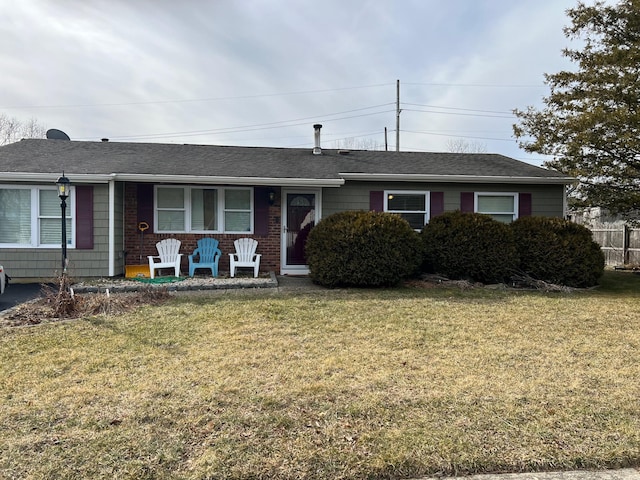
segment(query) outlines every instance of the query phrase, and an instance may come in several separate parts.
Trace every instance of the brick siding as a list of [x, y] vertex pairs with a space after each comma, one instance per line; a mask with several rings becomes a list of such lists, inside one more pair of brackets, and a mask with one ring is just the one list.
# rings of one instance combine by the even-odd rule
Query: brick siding
[[[141, 234], [138, 229], [137, 206], [137, 185], [133, 183], [128, 183], [125, 188], [125, 212], [124, 219], [126, 265], [148, 264], [147, 255], [158, 255], [155, 245], [158, 241], [168, 238], [176, 238], [182, 242], [180, 252], [183, 253], [182, 266], [183, 274], [188, 272], [188, 256], [197, 246], [197, 240], [203, 237], [211, 237], [218, 240], [222, 256], [219, 262], [219, 272], [223, 274], [229, 271], [229, 254], [235, 251], [233, 243], [237, 238], [246, 237], [255, 238], [258, 242], [257, 253], [262, 254], [260, 266], [260, 272], [274, 271], [278, 273], [280, 269], [280, 252], [281, 210], [278, 202], [269, 207], [269, 224], [268, 235], [238, 234], [222, 234], [218, 233], [204, 234], [185, 234], [171, 233], [156, 234], [149, 229], [144, 232], [142, 250], [141, 254]], [[279, 191], [276, 196], [279, 198]]]

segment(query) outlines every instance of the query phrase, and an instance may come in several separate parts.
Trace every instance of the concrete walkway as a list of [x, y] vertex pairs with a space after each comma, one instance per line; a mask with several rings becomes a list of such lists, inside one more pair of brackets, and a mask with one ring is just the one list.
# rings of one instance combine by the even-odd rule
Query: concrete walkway
[[294, 291], [326, 290], [326, 288], [313, 283], [308, 276], [301, 276], [279, 275], [276, 277], [278, 289], [285, 291]]
[[620, 469], [616, 470], [596, 471], [578, 471], [556, 472], [525, 473], [507, 474], [498, 474], [476, 475], [460, 477], [424, 477], [415, 480], [640, 480], [640, 472], [636, 469]]

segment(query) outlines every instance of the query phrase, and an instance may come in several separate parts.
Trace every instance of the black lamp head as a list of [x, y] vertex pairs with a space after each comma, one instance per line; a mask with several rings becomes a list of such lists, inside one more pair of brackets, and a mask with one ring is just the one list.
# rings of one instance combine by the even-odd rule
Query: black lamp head
[[58, 191], [58, 196], [63, 200], [69, 197], [69, 192], [71, 183], [69, 179], [65, 176], [63, 171], [62, 176], [57, 179], [56, 183]]

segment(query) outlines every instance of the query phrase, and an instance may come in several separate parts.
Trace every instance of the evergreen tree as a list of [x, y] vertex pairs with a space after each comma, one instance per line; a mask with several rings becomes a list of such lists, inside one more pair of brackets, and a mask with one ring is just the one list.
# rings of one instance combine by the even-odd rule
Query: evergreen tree
[[520, 122], [514, 126], [514, 132], [519, 144], [524, 150], [555, 157], [546, 166], [577, 177], [581, 182], [575, 193], [579, 204], [605, 207], [613, 213], [633, 215], [640, 211], [640, 0], [622, 0], [613, 6], [597, 1], [592, 7], [581, 3], [566, 12], [572, 24], [564, 29], [566, 38], [580, 41], [581, 50], [564, 49], [562, 54], [578, 66], [576, 70], [544, 75], [546, 83], [550, 88], [550, 94], [543, 99], [545, 106], [541, 111], [529, 106], [525, 111], [514, 110]]

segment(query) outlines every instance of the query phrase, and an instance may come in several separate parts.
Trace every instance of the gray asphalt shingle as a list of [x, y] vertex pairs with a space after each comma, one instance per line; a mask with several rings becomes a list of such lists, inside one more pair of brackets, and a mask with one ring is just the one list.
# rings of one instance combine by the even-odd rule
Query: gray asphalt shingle
[[105, 175], [112, 174], [188, 176], [198, 175], [216, 177], [267, 178], [340, 179], [342, 173], [363, 174], [437, 175], [532, 177], [542, 180], [568, 178], [563, 174], [531, 165], [511, 158], [496, 154], [427, 153], [409, 152], [351, 151], [346, 154], [337, 150], [323, 149], [322, 155], [312, 155], [312, 149], [165, 144], [153, 143], [85, 142], [57, 140], [29, 139], [0, 147], [0, 172], [15, 173], [42, 173], [59, 174], [62, 170], [69, 175]]

